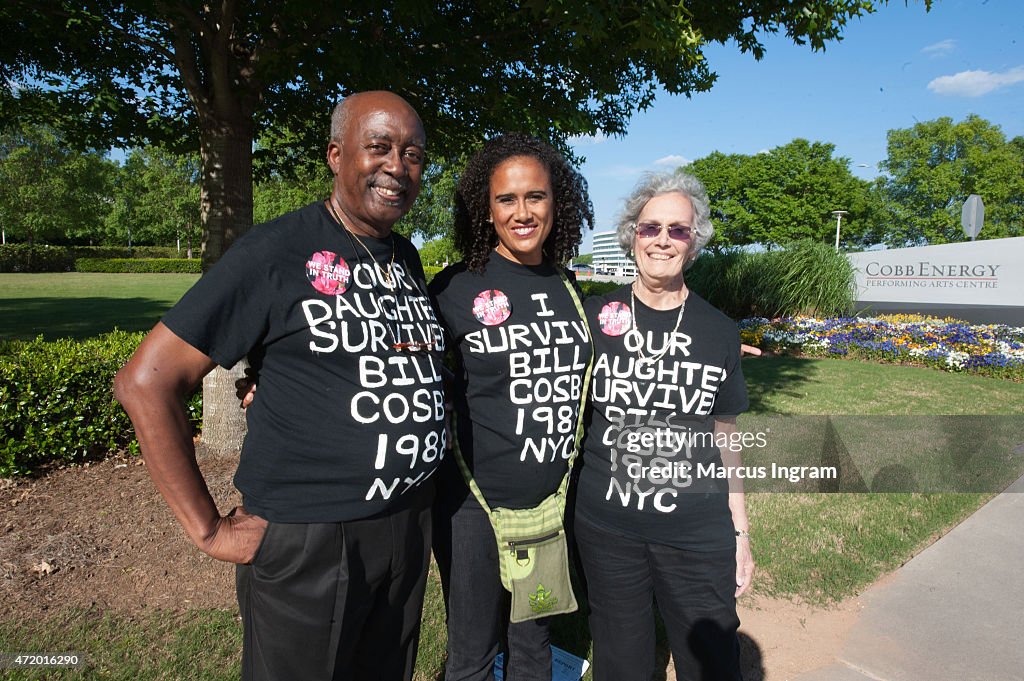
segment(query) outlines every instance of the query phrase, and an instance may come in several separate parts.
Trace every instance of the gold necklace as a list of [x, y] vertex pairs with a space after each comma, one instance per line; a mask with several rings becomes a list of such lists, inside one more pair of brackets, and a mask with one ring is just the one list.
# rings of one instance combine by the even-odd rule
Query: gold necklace
[[378, 275], [385, 287], [391, 290], [395, 290], [394, 267], [396, 249], [393, 234], [391, 238], [392, 251], [391, 260], [386, 270], [382, 267], [365, 244], [359, 237], [344, 221], [335, 207], [332, 195], [327, 201], [330, 212], [335, 219], [356, 241], [367, 253], [373, 262]]

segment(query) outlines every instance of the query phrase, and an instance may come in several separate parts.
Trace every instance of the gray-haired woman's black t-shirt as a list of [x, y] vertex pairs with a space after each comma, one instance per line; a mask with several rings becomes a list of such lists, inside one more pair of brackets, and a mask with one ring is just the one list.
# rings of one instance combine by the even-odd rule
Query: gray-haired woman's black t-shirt
[[678, 310], [655, 310], [631, 298], [629, 285], [607, 295], [588, 298], [584, 305], [594, 342], [595, 354], [583, 450], [583, 462], [576, 493], [575, 512], [595, 524], [625, 536], [692, 550], [720, 550], [735, 546], [734, 531], [728, 506], [727, 481], [713, 476], [698, 476], [697, 466], [721, 465], [720, 451], [713, 438], [715, 417], [735, 416], [748, 408], [747, 394], [739, 360], [739, 339], [737, 325], [691, 290], [677, 330]]
[[429, 286], [442, 323], [448, 332], [457, 365], [453, 398], [459, 448], [490, 507], [531, 508], [558, 489], [574, 447], [584, 375], [591, 355], [589, 332], [557, 270], [551, 265], [525, 266], [492, 253], [482, 273], [471, 272], [461, 263], [448, 267], [434, 278]]

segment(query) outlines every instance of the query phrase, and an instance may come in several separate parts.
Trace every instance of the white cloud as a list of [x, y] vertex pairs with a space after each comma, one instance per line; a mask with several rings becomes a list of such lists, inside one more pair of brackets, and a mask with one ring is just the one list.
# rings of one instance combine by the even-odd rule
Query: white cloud
[[600, 131], [594, 135], [581, 135], [573, 136], [568, 139], [569, 144], [573, 146], [591, 146], [603, 143], [608, 139], [604, 133]]
[[647, 168], [624, 164], [615, 164], [596, 169], [591, 173], [596, 176], [623, 180], [633, 180], [640, 176]]
[[926, 46], [919, 51], [922, 53], [934, 57], [942, 56], [954, 50], [956, 46], [956, 41], [952, 39], [948, 39]]
[[927, 85], [928, 89], [940, 95], [974, 97], [985, 95], [997, 89], [1009, 86], [1024, 81], [1024, 64], [1000, 73], [996, 73], [980, 70], [964, 71], [952, 75], [935, 78]]
[[657, 166], [667, 166], [676, 167], [688, 165], [693, 162], [692, 160], [680, 155], [668, 155], [654, 161], [653, 164]]

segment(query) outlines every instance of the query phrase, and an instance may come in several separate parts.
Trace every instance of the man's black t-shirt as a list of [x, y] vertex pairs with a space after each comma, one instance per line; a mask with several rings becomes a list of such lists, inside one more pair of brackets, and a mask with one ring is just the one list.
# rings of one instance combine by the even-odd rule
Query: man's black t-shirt
[[721, 467], [720, 451], [714, 439], [714, 416], [735, 416], [748, 408], [747, 393], [739, 361], [739, 337], [735, 324], [692, 291], [688, 295], [679, 329], [675, 331], [679, 309], [655, 310], [636, 300], [634, 310], [628, 285], [607, 295], [588, 298], [584, 305], [594, 342], [595, 354], [581, 470], [576, 499], [576, 513], [601, 526], [630, 537], [691, 550], [720, 550], [734, 546], [732, 520], [728, 509], [727, 480], [699, 474], [698, 465]]
[[[249, 428], [234, 481], [248, 510], [275, 522], [336, 522], [370, 517], [396, 505], [405, 493], [418, 488], [433, 474], [445, 451], [440, 351], [405, 352], [392, 347], [400, 343], [439, 343], [443, 351], [443, 336], [426, 293], [423, 269], [413, 245], [397, 234], [390, 239], [355, 238], [336, 223], [321, 201], [252, 229], [237, 241], [162, 320], [174, 333], [226, 368], [248, 355], [259, 371], [258, 395], [247, 413]], [[391, 287], [383, 276], [393, 259]]]
[[443, 270], [429, 284], [441, 319], [451, 338], [457, 362], [454, 398], [459, 448], [490, 507], [531, 508], [558, 489], [574, 447], [584, 375], [592, 352], [587, 328], [557, 270], [551, 265], [525, 266], [492, 253], [482, 273], [471, 273], [461, 262]]

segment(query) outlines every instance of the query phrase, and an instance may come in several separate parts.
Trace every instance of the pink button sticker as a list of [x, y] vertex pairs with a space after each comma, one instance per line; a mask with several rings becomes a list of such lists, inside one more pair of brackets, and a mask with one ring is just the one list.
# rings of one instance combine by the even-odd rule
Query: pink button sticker
[[598, 317], [599, 325], [603, 333], [610, 336], [620, 336], [626, 333], [632, 326], [632, 315], [629, 306], [623, 302], [611, 302], [604, 305]]
[[350, 268], [342, 257], [330, 251], [325, 250], [313, 254], [306, 263], [306, 275], [311, 285], [320, 293], [326, 295], [343, 294], [347, 288], [351, 275]]
[[489, 326], [499, 325], [509, 318], [511, 311], [511, 304], [507, 296], [499, 290], [486, 290], [481, 292], [475, 297], [472, 311], [475, 317], [483, 324]]

